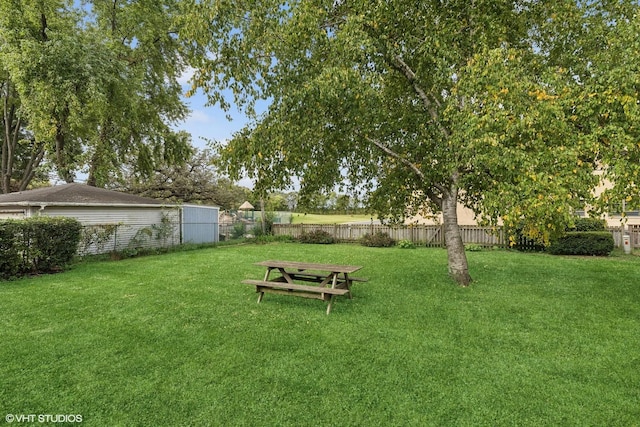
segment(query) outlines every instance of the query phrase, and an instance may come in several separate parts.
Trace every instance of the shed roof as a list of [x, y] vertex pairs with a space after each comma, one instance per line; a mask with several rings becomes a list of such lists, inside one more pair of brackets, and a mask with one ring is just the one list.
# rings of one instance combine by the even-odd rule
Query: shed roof
[[44, 205], [63, 206], [159, 206], [166, 204], [162, 201], [158, 200], [105, 189], [98, 188], [78, 183], [66, 184], [0, 195], [0, 206], [40, 206]]

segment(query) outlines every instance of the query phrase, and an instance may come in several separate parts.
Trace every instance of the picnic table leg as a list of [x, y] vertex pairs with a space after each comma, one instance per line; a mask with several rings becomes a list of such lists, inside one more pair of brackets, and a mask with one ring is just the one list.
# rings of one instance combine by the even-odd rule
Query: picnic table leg
[[331, 310], [332, 304], [334, 297], [334, 295], [331, 295], [329, 300], [328, 302], [327, 311], [326, 309], [326, 314], [329, 315]]
[[292, 278], [288, 272], [284, 268], [280, 268], [278, 269], [282, 277], [288, 283], [292, 284], [294, 283]]
[[332, 284], [331, 288], [334, 289], [336, 288], [338, 276], [339, 273], [332, 273]]
[[344, 273], [344, 279], [346, 287], [348, 291], [349, 300], [350, 299], [352, 299], [351, 286], [351, 282], [348, 277], [348, 273]]
[[[257, 303], [260, 303], [262, 300], [264, 296], [265, 291], [260, 291], [260, 287], [258, 286], [256, 286], [256, 291], [259, 292], [258, 300]], [[268, 278], [270, 274], [271, 270], [271, 268], [267, 268], [267, 270], [264, 277], [264, 281], [268, 281]]]
[[[331, 288], [335, 290], [337, 283], [338, 273], [333, 272], [335, 273], [332, 273], [332, 284]], [[329, 315], [335, 295], [332, 294], [329, 298], [326, 314]]]

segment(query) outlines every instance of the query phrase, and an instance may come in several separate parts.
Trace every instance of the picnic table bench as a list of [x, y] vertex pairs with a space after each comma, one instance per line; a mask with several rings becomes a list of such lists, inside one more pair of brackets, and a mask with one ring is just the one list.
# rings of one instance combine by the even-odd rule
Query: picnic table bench
[[[350, 277], [349, 274], [359, 270], [361, 266], [326, 264], [311, 263], [288, 261], [269, 260], [256, 263], [254, 264], [267, 268], [263, 280], [244, 279], [241, 283], [255, 286], [258, 297], [258, 304], [262, 301], [265, 293], [271, 293], [285, 295], [290, 295], [323, 300], [328, 302], [326, 314], [330, 313], [333, 300], [336, 295], [348, 295], [351, 300], [351, 285], [353, 281], [363, 282], [367, 279]], [[272, 271], [279, 275], [270, 280]], [[316, 285], [309, 285], [305, 283], [313, 283]]]

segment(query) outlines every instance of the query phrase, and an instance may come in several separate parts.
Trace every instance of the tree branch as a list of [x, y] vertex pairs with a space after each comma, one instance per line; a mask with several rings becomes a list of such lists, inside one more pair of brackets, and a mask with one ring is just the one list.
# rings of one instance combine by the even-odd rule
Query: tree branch
[[46, 32], [48, 28], [46, 16], [44, 13], [41, 13], [40, 20], [41, 27], [40, 32], [40, 36], [41, 34], [42, 41], [48, 41], [47, 32]]
[[41, 163], [44, 157], [45, 153], [45, 144], [40, 143], [37, 147], [38, 148], [34, 147], [34, 150], [31, 155], [28, 163], [25, 169], [23, 174], [22, 179], [19, 185], [19, 191], [25, 191], [29, 184], [33, 179], [35, 175], [37, 169]]
[[[433, 202], [441, 209], [442, 209], [442, 197], [436, 195], [434, 191], [430, 188], [427, 188], [424, 190], [428, 198]], [[438, 189], [441, 187], [438, 185], [433, 185]]]
[[414, 90], [418, 95], [427, 109], [429, 109], [433, 119], [437, 119], [432, 108], [432, 103], [425, 91], [420, 86], [417, 81], [417, 77], [415, 73], [408, 64], [404, 61], [400, 55], [395, 55], [393, 59], [395, 68], [401, 72], [407, 79], [414, 89]]
[[388, 155], [398, 160], [402, 163], [410, 168], [421, 180], [425, 181], [425, 176], [423, 172], [415, 165], [410, 161], [399, 154], [392, 150], [381, 142], [375, 139], [365, 135], [365, 139], [373, 144], [384, 152]]
[[436, 194], [435, 190], [442, 193], [444, 191], [444, 187], [438, 184], [428, 183], [425, 175], [417, 166], [376, 139], [366, 136], [365, 139], [377, 147], [389, 156], [399, 161], [406, 166], [419, 177], [424, 184], [427, 184], [423, 190], [430, 200], [431, 200], [439, 206], [442, 206], [442, 198]]
[[[449, 131], [440, 124], [438, 118], [438, 114], [434, 106], [434, 104], [428, 95], [420, 85], [418, 81], [415, 73], [408, 64], [404, 61], [400, 55], [394, 55], [392, 66], [397, 70], [402, 73], [411, 85], [413, 89], [418, 96], [429, 113], [433, 122], [437, 125], [437, 126], [447, 139], [450, 135]], [[436, 99], [435, 103], [440, 108], [440, 103]]]

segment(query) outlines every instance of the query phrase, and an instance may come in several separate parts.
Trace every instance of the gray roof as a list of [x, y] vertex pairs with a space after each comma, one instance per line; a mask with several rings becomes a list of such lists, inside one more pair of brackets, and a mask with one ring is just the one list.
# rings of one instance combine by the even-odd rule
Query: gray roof
[[84, 184], [74, 183], [59, 185], [20, 192], [5, 194], [0, 194], [0, 206], [16, 205], [25, 206], [39, 206], [46, 205], [69, 206], [87, 205], [88, 206], [118, 206], [125, 205], [136, 206], [161, 205], [165, 204], [163, 201], [100, 188], [92, 187]]

